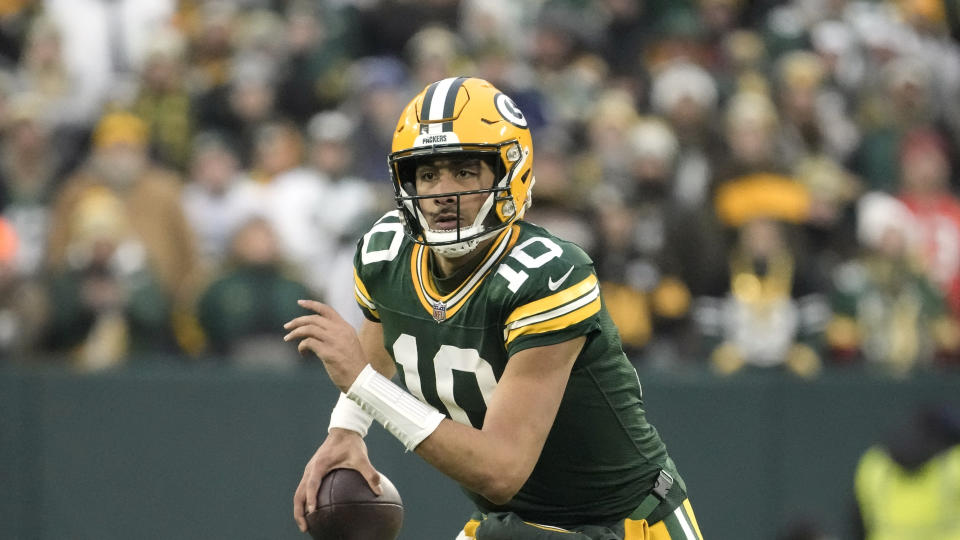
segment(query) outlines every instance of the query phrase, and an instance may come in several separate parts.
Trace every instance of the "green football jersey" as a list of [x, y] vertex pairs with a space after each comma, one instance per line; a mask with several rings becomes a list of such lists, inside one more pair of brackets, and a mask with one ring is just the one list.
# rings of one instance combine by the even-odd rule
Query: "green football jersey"
[[437, 290], [429, 266], [429, 249], [407, 238], [397, 212], [384, 215], [359, 242], [355, 261], [355, 295], [367, 319], [382, 323], [385, 348], [393, 355], [401, 382], [411, 394], [435, 407], [455, 421], [481, 428], [489, 401], [510, 357], [519, 351], [586, 336], [586, 342], [573, 367], [557, 416], [532, 474], [514, 498], [504, 506], [496, 506], [477, 494], [466, 491], [481, 511], [513, 511], [525, 520], [558, 526], [614, 522], [628, 516], [648, 494], [660, 469], [665, 467], [683, 486], [656, 430], [646, 421], [640, 384], [636, 372], [621, 349], [618, 333], [603, 305], [592, 261], [578, 246], [555, 237], [541, 227], [522, 221], [500, 233], [476, 268], [459, 287], [445, 295]]

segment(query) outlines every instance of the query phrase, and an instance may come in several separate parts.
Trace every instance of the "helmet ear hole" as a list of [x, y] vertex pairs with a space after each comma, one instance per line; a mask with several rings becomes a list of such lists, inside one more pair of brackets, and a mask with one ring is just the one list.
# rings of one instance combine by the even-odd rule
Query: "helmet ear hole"
[[398, 162], [395, 164], [399, 182], [411, 195], [415, 192], [415, 185], [416, 161], [412, 159], [406, 159]]
[[506, 176], [506, 168], [502, 160], [498, 154], [480, 154], [480, 159], [485, 163], [486, 163], [493, 173], [493, 187], [497, 186], [501, 180]]

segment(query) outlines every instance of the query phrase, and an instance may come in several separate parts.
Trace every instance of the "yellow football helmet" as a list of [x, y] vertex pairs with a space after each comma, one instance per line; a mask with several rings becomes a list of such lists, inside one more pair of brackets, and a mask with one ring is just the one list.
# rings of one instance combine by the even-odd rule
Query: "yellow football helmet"
[[[461, 256], [475, 249], [480, 242], [522, 218], [531, 201], [531, 191], [534, 181], [532, 170], [532, 138], [523, 114], [511, 99], [484, 79], [457, 77], [440, 80], [429, 85], [408, 104], [401, 116], [393, 137], [392, 151], [388, 158], [396, 195], [396, 202], [404, 221], [406, 233], [416, 242], [430, 247], [440, 255], [451, 257]], [[417, 195], [413, 175], [418, 159], [445, 154], [464, 154], [495, 158], [494, 183], [489, 188], [466, 192], [424, 196]], [[477, 193], [490, 193], [472, 225], [448, 231], [431, 230], [420, 208], [420, 199], [448, 196], [459, 196]]]

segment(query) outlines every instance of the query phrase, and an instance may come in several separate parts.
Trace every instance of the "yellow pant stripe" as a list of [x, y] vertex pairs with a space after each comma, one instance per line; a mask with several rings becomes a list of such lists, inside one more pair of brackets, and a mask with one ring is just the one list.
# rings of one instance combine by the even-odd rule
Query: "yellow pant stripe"
[[625, 527], [625, 533], [624, 540], [647, 540], [649, 536], [647, 520], [636, 520], [626, 519], [624, 523]]
[[703, 536], [699, 527], [698, 522], [693, 511], [692, 506], [688, 499], [685, 499], [682, 504], [691, 523], [698, 537], [702, 540]]
[[463, 533], [470, 538], [475, 538], [476, 530], [480, 524], [480, 521], [472, 519], [467, 522], [463, 529]]

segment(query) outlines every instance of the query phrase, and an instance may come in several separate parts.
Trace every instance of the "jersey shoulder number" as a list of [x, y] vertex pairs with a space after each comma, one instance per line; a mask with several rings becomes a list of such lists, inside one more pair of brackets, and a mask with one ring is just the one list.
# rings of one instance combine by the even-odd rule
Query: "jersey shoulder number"
[[355, 260], [355, 264], [358, 268], [362, 265], [373, 264], [379, 262], [388, 262], [394, 260], [398, 255], [406, 237], [401, 219], [398, 211], [395, 210], [387, 213], [377, 220], [368, 232], [359, 240]]
[[582, 335], [595, 327], [594, 317], [601, 309], [598, 281], [590, 259], [577, 245], [555, 237], [540, 227], [524, 223], [523, 233], [516, 244], [500, 263], [495, 276], [509, 292], [508, 309], [504, 323], [504, 339], [508, 349], [533, 346], [554, 343]]
[[383, 270], [383, 266], [397, 259], [404, 247], [408, 242], [399, 213], [395, 210], [385, 214], [362, 236], [358, 242], [354, 260], [355, 297], [366, 318], [375, 321], [380, 319], [376, 304], [369, 291], [373, 280], [391, 275]]

